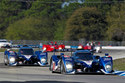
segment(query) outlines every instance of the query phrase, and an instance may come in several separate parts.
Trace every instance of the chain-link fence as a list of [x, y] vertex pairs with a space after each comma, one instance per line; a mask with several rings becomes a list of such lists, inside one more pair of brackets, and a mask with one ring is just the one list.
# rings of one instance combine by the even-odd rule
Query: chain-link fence
[[118, 41], [80, 41], [82, 40], [76, 41], [66, 41], [62, 40], [58, 41], [50, 41], [36, 40], [12, 40], [12, 44], [17, 45], [22, 45], [26, 44], [31, 45], [39, 45], [40, 43], [45, 44], [49, 44], [47, 43], [53, 42], [53, 43], [57, 42], [57, 44], [61, 44], [68, 45], [76, 46], [80, 44], [84, 45], [89, 42], [94, 42], [96, 44], [100, 43], [101, 45], [106, 46], [125, 46], [125, 41], [120, 42]]
[[61, 44], [70, 45], [79, 45], [79, 41], [61, 41], [63, 40], [57, 41], [50, 41], [36, 40], [12, 40], [12, 44], [16, 44], [21, 45], [19, 44], [24, 45], [24, 44], [33, 45], [39, 45], [40, 43], [45, 44], [49, 44], [47, 43], [53, 42], [53, 43], [57, 42], [57, 44]]

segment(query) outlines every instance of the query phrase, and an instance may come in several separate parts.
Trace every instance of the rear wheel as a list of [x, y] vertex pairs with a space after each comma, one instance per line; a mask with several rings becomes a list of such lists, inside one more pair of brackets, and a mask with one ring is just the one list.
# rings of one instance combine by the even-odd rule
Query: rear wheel
[[49, 70], [52, 71], [52, 59], [50, 59], [50, 65]]

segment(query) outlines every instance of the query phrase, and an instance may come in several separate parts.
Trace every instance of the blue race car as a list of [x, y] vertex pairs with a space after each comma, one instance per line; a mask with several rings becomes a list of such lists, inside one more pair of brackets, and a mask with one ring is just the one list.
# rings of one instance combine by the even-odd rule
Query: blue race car
[[112, 58], [110, 55], [109, 57], [107, 53], [105, 57], [104, 55], [103, 57], [93, 55], [93, 53], [92, 53], [88, 50], [79, 50], [75, 51], [72, 55], [73, 56], [69, 56], [65, 55], [62, 53], [59, 55], [52, 55], [50, 62], [50, 71], [52, 71], [52, 73], [55, 72], [60, 72], [62, 74], [71, 74], [84, 73], [88, 72], [86, 73], [98, 73], [111, 74], [113, 71], [113, 65]]
[[22, 65], [28, 65], [26, 64], [31, 65], [37, 65], [44, 66], [48, 64], [47, 59], [48, 59], [48, 55], [45, 51], [44, 54], [42, 51], [38, 51], [34, 52], [34, 51], [31, 47], [25, 46], [23, 47], [21, 47], [18, 52], [17, 54], [16, 52], [9, 50], [5, 51], [4, 56], [4, 64], [7, 65], [11, 66]]

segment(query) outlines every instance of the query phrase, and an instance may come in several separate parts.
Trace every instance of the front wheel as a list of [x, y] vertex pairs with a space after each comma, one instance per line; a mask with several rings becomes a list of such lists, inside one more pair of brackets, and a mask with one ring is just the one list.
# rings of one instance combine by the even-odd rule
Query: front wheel
[[8, 61], [6, 57], [4, 55], [4, 63], [7, 67], [8, 64]]
[[52, 58], [50, 61], [50, 65], [49, 70], [52, 71]]
[[61, 74], [66, 74], [65, 69], [63, 62], [64, 61], [61, 61], [60, 66], [60, 70]]
[[50, 63], [50, 68], [49, 68], [51, 72], [52, 70], [52, 73], [54, 73], [55, 63], [52, 59]]

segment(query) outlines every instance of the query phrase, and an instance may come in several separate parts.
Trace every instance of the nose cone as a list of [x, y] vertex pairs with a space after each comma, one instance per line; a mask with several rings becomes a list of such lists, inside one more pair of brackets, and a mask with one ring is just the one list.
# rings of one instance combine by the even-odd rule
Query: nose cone
[[87, 67], [91, 67], [91, 66], [93, 62], [93, 60], [87, 60], [89, 61], [82, 60], [78, 60], [75, 62], [80, 63]]
[[91, 60], [87, 61], [83, 61], [89, 66], [91, 66], [93, 61]]
[[30, 59], [32, 55], [24, 55], [27, 60], [29, 60]]

